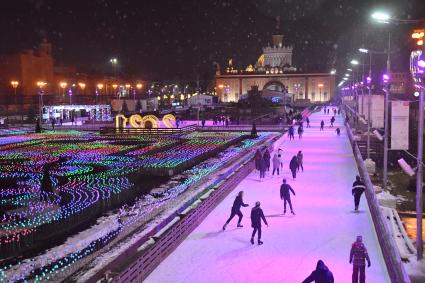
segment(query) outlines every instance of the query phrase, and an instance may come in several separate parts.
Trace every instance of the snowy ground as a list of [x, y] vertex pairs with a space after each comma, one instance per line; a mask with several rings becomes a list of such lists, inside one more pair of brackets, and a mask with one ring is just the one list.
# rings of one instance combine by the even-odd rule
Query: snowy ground
[[[390, 282], [364, 196], [361, 201], [359, 214], [353, 212], [353, 200], [351, 194], [351, 185], [357, 172], [357, 168], [341, 117], [337, 117], [336, 126], [342, 130], [341, 137], [336, 137], [335, 128], [329, 128], [330, 115], [315, 112], [310, 119], [312, 128], [306, 128], [303, 139], [292, 141], [283, 139], [278, 146], [284, 149], [285, 160], [284, 175], [297, 194], [292, 199], [296, 216], [282, 216], [283, 204], [279, 197], [279, 189], [282, 177], [266, 176], [265, 182], [259, 182], [258, 173], [253, 172], [211, 213], [165, 261], [161, 263], [145, 282], [286, 282], [290, 283], [303, 281], [315, 267], [318, 259], [323, 259], [333, 273], [336, 282], [351, 282], [351, 266], [348, 261], [351, 244], [358, 235], [362, 235], [373, 265], [366, 272], [367, 282]], [[258, 200], [261, 201], [264, 212], [269, 223], [269, 227], [263, 226], [263, 246], [253, 245], [249, 242], [251, 232], [249, 216], [252, 205]], [[244, 200], [250, 207], [241, 209], [245, 216], [243, 222], [244, 228], [236, 228], [236, 219], [232, 220], [225, 232], [220, 229], [229, 215], [234, 198], [239, 190], [245, 190]], [[290, 158], [299, 151], [303, 150], [305, 172], [300, 174], [294, 182], [290, 176], [288, 165]], [[320, 133], [318, 125], [321, 119], [325, 119], [325, 130]]]

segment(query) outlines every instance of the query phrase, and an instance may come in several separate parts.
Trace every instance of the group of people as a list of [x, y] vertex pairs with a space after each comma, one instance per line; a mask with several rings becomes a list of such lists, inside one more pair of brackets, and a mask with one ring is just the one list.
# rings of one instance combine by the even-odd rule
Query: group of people
[[[293, 125], [291, 125], [288, 130], [288, 134], [289, 140], [293, 140], [295, 139], [294, 135], [295, 131], [295, 129]], [[297, 131], [299, 140], [300, 139], [302, 139], [302, 136], [304, 132], [303, 124], [301, 123], [298, 128]], [[307, 126], [308, 127], [310, 127], [308, 121]]]
[[[365, 273], [366, 261], [369, 268], [372, 265], [366, 248], [363, 242], [362, 236], [357, 236], [356, 240], [351, 246], [349, 259], [349, 263], [353, 265], [352, 282], [356, 282], [365, 283]], [[272, 176], [279, 175], [284, 166], [283, 159], [283, 151], [280, 147], [271, 159], [269, 148], [258, 149], [255, 155], [255, 159], [256, 169], [260, 171], [260, 180], [262, 181], [265, 177], [266, 172], [270, 170], [270, 164], [273, 166]], [[262, 224], [269, 225], [261, 207], [261, 203], [257, 200], [250, 214], [252, 231], [251, 236], [250, 243], [254, 244], [256, 234], [258, 245], [262, 245], [263, 241], [261, 240], [262, 232]], [[316, 282], [327, 283], [334, 283], [333, 274], [323, 261], [319, 260], [314, 271], [302, 283]], [[250, 206], [243, 201], [243, 190], [235, 197], [230, 216], [222, 228], [225, 230], [227, 226], [234, 217], [238, 216], [237, 228], [243, 227], [242, 222], [243, 215], [240, 208]], [[291, 195], [296, 196], [294, 189], [288, 183], [284, 177], [280, 189], [280, 197], [283, 202], [284, 209], [283, 213], [285, 216], [287, 209], [289, 205], [290, 212], [295, 215], [291, 199]], [[356, 179], [352, 187], [352, 194], [354, 198], [354, 211], [357, 212], [359, 208], [360, 199], [366, 188], [360, 177], [356, 175]], [[298, 172], [304, 170], [303, 165], [303, 154], [301, 150], [297, 154], [292, 157], [289, 165], [292, 175], [294, 181]], [[292, 126], [292, 133], [289, 133], [290, 139], [294, 139], [293, 135], [294, 129]], [[336, 117], [332, 116], [331, 121], [331, 127], [332, 127]], [[323, 119], [321, 122], [321, 130], [324, 126]], [[340, 132], [338, 127], [336, 131], [339, 136]], [[309, 127], [309, 120], [307, 117], [307, 127]]]
[[[341, 113], [341, 109], [339, 106], [338, 109], [336, 107], [332, 107], [332, 111], [335, 117], [338, 113], [339, 116]], [[330, 107], [324, 106], [323, 111], [324, 109], [324, 114], [327, 115], [325, 114], [330, 114], [330, 109], [331, 111]]]

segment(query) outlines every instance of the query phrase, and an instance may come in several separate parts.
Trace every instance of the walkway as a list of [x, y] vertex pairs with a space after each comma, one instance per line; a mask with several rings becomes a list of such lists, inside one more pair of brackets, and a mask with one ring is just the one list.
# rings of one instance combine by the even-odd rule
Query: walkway
[[[212, 212], [167, 259], [162, 262], [145, 282], [217, 282], [221, 283], [234, 282], [277, 282], [298, 283], [303, 281], [315, 267], [318, 259], [323, 259], [333, 273], [336, 282], [351, 282], [351, 266], [348, 261], [351, 244], [358, 235], [362, 235], [373, 265], [366, 270], [366, 281], [377, 283], [389, 281], [364, 195], [361, 201], [359, 214], [353, 212], [353, 200], [351, 194], [351, 185], [357, 173], [357, 168], [343, 123], [342, 117], [337, 117], [336, 126], [342, 130], [341, 137], [336, 136], [335, 128], [329, 128], [330, 115], [323, 115], [321, 111], [310, 116], [312, 128], [306, 128], [303, 140], [290, 141], [283, 137], [278, 147], [283, 148], [285, 157], [284, 175], [297, 194], [292, 199], [296, 216], [282, 216], [283, 204], [279, 197], [279, 189], [282, 177], [266, 176], [265, 182], [259, 182], [258, 173], [253, 172], [221, 203]], [[249, 215], [252, 206], [257, 200], [261, 201], [264, 212], [269, 223], [269, 228], [263, 226], [263, 246], [251, 245], [249, 241], [251, 232]], [[244, 201], [251, 207], [242, 208], [244, 228], [236, 229], [236, 217], [229, 225], [227, 230], [223, 232], [221, 228], [229, 215], [234, 198], [241, 189], [245, 191]], [[305, 172], [300, 174], [293, 182], [288, 168], [289, 159], [299, 150], [303, 150]], [[323, 119], [326, 123], [324, 132], [319, 131], [319, 123]]]

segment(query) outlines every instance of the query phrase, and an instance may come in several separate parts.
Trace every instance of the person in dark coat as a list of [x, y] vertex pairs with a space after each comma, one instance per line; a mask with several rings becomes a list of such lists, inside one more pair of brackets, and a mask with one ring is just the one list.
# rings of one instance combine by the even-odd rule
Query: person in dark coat
[[322, 120], [320, 124], [320, 131], [323, 131], [324, 127], [324, 121]]
[[243, 227], [243, 225], [241, 225], [241, 220], [242, 222], [243, 215], [240, 210], [242, 206], [245, 207], [249, 206], [249, 205], [244, 203], [243, 200], [243, 191], [240, 191], [235, 199], [231, 210], [231, 214], [227, 221], [226, 222], [223, 227], [223, 230], [225, 230], [227, 225], [228, 225], [233, 218], [234, 216], [238, 215], [239, 218], [237, 226], [239, 228]]
[[367, 259], [368, 265], [369, 268], [371, 266], [371, 262], [366, 248], [362, 241], [362, 236], [357, 236], [356, 240], [352, 245], [350, 252], [350, 257], [349, 264], [353, 263], [353, 267], [352, 280], [353, 283], [365, 283], [365, 268], [366, 264], [365, 262]]
[[330, 110], [328, 107], [327, 112], [328, 115], [330, 111]]
[[345, 124], [347, 125], [349, 121], [349, 119], [348, 114], [345, 119]]
[[340, 128], [336, 128], [336, 132], [339, 137], [340, 135]]
[[324, 108], [324, 114], [326, 114], [326, 110], [327, 110], [325, 106]]
[[288, 203], [292, 214], [295, 215], [292, 205], [290, 195], [290, 191], [295, 197], [295, 193], [294, 191], [290, 185], [286, 183], [286, 179], [284, 178], [282, 182], [282, 184], [280, 188], [280, 196], [281, 200], [284, 200], [284, 210], [283, 214], [286, 214], [286, 204]]
[[333, 115], [332, 118], [330, 120], [331, 126], [329, 127], [333, 127], [333, 125], [335, 121], [335, 117]]
[[271, 157], [270, 153], [268, 149], [266, 149], [263, 155], [264, 160], [265, 158], [266, 164], [266, 171], [270, 171], [270, 161]]
[[255, 168], [256, 170], [260, 170], [260, 160], [262, 159], [262, 155], [260, 150], [258, 148], [257, 150], [254, 157], [255, 163]]
[[352, 188], [352, 195], [354, 196], [355, 210], [356, 211], [358, 211], [358, 208], [361, 196], [365, 190], [365, 184], [361, 181], [360, 176], [356, 176], [356, 181], [353, 183]]
[[297, 132], [298, 132], [299, 139], [303, 139], [302, 138], [303, 131], [304, 131], [302, 126], [300, 125], [298, 128]]
[[252, 235], [250, 240], [251, 244], [254, 244], [254, 237], [258, 230], [258, 245], [262, 245], [263, 243], [261, 240], [261, 220], [263, 220], [267, 227], [269, 225], [268, 224], [263, 212], [263, 211], [260, 207], [260, 203], [261, 202], [257, 201], [254, 208], [252, 208], [251, 213], [251, 225], [253, 229]]
[[302, 283], [310, 283], [314, 281], [316, 283], [334, 283], [334, 280], [332, 272], [327, 267], [322, 260], [318, 260], [316, 268], [311, 274], [310, 276], [305, 279]]
[[204, 126], [205, 128], [205, 123], [206, 123], [205, 119], [202, 119], [201, 123], [203, 128]]
[[260, 181], [263, 181], [265, 177], [265, 173], [267, 168], [267, 162], [264, 156], [260, 159], [259, 167], [260, 175]]
[[289, 165], [290, 171], [291, 169], [293, 179], [295, 180], [296, 176], [296, 174], [298, 166], [297, 157], [294, 155], [291, 160]]
[[305, 127], [310, 128], [310, 121], [308, 117], [306, 119], [307, 126]]
[[288, 131], [288, 135], [290, 140], [294, 140], [294, 127], [291, 125]]

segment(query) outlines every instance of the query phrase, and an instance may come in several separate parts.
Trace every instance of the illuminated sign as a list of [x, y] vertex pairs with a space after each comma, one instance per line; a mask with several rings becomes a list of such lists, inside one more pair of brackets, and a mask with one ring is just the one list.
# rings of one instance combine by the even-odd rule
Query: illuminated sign
[[[160, 124], [160, 120], [154, 115], [150, 115], [142, 116], [138, 114], [133, 115], [128, 118], [122, 114], [118, 114], [115, 118], [116, 128], [127, 128], [128, 122], [132, 128], [159, 128]], [[174, 128], [175, 117], [171, 114], [163, 115], [162, 121], [164, 126], [168, 128]]]

